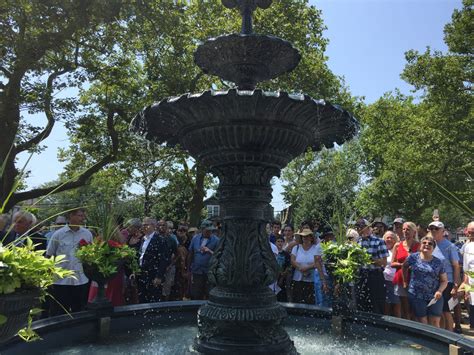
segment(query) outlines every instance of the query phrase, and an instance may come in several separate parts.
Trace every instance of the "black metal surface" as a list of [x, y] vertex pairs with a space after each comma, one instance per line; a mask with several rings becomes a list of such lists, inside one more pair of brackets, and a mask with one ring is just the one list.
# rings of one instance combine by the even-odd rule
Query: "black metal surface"
[[257, 7], [266, 8], [271, 4], [271, 0], [225, 0], [223, 6], [240, 9], [242, 17], [242, 34], [224, 36], [209, 40], [198, 48], [195, 54], [195, 62], [206, 72], [236, 83], [239, 88], [223, 92], [207, 91], [200, 94], [189, 94], [167, 99], [148, 107], [136, 116], [132, 123], [132, 129], [150, 140], [171, 145], [179, 145], [198, 161], [207, 166], [219, 179], [218, 195], [223, 214], [223, 233], [220, 243], [211, 260], [209, 279], [216, 287], [210, 293], [209, 302], [200, 309], [198, 317], [198, 334], [194, 348], [201, 353], [260, 353], [291, 354], [296, 353], [293, 343], [281, 325], [286, 313], [268, 286], [276, 280], [278, 268], [265, 231], [264, 211], [271, 200], [271, 179], [280, 174], [280, 170], [309, 147], [318, 150], [323, 146], [332, 147], [335, 141], [339, 144], [352, 137], [357, 131], [357, 121], [346, 111], [337, 106], [302, 95], [293, 95], [283, 92], [265, 92], [253, 89], [258, 82], [271, 79], [296, 67], [300, 59], [299, 53], [289, 42], [273, 37], [252, 34], [251, 15]]
[[232, 34], [211, 39], [199, 46], [194, 55], [196, 65], [202, 69], [204, 73], [214, 75], [228, 81], [234, 82], [240, 90], [250, 90], [254, 89], [257, 83], [275, 78], [280, 75], [293, 70], [298, 64], [301, 58], [299, 52], [288, 42], [277, 37], [253, 34]]

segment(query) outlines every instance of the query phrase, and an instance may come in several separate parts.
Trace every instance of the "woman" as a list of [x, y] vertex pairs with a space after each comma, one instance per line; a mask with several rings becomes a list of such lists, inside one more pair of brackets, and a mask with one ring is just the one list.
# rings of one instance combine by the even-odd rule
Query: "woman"
[[397, 270], [395, 268], [391, 267], [391, 263], [394, 245], [395, 245], [398, 239], [397, 235], [391, 231], [386, 231], [383, 236], [389, 255], [387, 258], [387, 264], [383, 272], [385, 281], [386, 291], [386, 295], [384, 307], [384, 314], [393, 316], [397, 317], [401, 317], [401, 311], [400, 300], [399, 296], [395, 295], [394, 288], [393, 279]]
[[176, 268], [175, 281], [175, 286], [172, 290], [173, 295], [173, 299], [180, 301], [184, 299], [187, 295], [189, 273], [187, 267], [188, 250], [185, 245], [187, 244], [187, 236], [188, 228], [185, 224], [180, 224], [177, 229], [176, 233], [179, 244], [176, 251], [176, 255], [175, 264]]
[[323, 288], [326, 293], [327, 291], [326, 281], [323, 274], [321, 260], [322, 250], [319, 244], [315, 245], [315, 238], [312, 231], [308, 229], [304, 229], [304, 230], [296, 234], [302, 238], [302, 242], [293, 247], [291, 255], [291, 265], [295, 268], [293, 276], [292, 288], [293, 292], [293, 302], [298, 303], [304, 303], [313, 305], [315, 304], [314, 281], [313, 273], [316, 268], [322, 281], [323, 279]]
[[402, 266], [409, 255], [419, 250], [420, 244], [416, 241], [417, 233], [417, 226], [412, 222], [405, 222], [402, 227], [402, 232], [405, 239], [395, 244], [391, 261], [391, 266], [397, 270], [393, 279], [394, 289], [394, 294], [400, 297], [401, 313], [402, 318], [411, 320], [412, 316], [408, 300], [407, 290], [403, 287]]
[[284, 243], [283, 248], [283, 249], [289, 253], [290, 253], [293, 247], [297, 244], [298, 244], [294, 237], [294, 230], [292, 225], [286, 225], [283, 230]]
[[[420, 252], [413, 253], [408, 257], [403, 265], [403, 285], [408, 288], [408, 299], [411, 307], [415, 315], [416, 320], [422, 323], [431, 325], [439, 328], [441, 316], [443, 309], [443, 299], [442, 294], [448, 283], [447, 275], [445, 271], [443, 261], [432, 255], [436, 244], [435, 240], [429, 236], [425, 236], [421, 241]], [[410, 280], [408, 283], [408, 277], [410, 271]]]

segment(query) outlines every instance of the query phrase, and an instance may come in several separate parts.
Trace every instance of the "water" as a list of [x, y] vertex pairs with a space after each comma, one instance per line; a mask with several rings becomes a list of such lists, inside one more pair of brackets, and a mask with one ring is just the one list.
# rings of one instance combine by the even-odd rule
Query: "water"
[[[430, 349], [419, 339], [381, 329], [359, 325], [352, 325], [348, 331], [348, 335], [344, 337], [337, 337], [328, 332], [328, 323], [323, 323], [319, 320], [312, 319], [310, 326], [307, 319], [295, 318], [286, 322], [286, 329], [293, 340], [298, 351], [302, 355], [322, 354], [327, 355], [345, 355], [349, 354], [372, 355], [391, 354], [395, 355], [424, 354], [436, 355], [446, 353], [443, 349]], [[196, 326], [190, 323], [181, 325], [158, 325], [151, 328], [132, 331], [113, 336], [106, 341], [64, 347], [47, 353], [64, 355], [83, 354], [119, 355], [140, 354], [186, 354], [197, 332]]]

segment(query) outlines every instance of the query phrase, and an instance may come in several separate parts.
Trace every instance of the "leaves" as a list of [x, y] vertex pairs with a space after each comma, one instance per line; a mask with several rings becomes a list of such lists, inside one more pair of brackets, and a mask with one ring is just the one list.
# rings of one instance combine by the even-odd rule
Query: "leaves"
[[359, 269], [361, 266], [369, 264], [371, 262], [371, 258], [367, 251], [356, 243], [347, 243], [343, 244], [330, 242], [322, 244], [323, 254], [323, 258], [328, 269], [332, 274], [336, 282], [340, 284], [345, 283], [354, 282], [358, 275]]
[[0, 249], [0, 263], [2, 263], [0, 270], [0, 294], [9, 294], [21, 288], [38, 288], [45, 289], [54, 283], [57, 279], [69, 277], [75, 274], [71, 271], [60, 268], [60, 263], [63, 257], [56, 257], [47, 258], [43, 256], [44, 251], [36, 251], [30, 238], [26, 238], [26, 246], [17, 246], [10, 244]]

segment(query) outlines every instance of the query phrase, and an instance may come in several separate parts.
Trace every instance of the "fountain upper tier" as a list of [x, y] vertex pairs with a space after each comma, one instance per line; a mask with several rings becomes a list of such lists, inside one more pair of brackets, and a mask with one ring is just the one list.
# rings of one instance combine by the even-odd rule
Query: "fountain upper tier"
[[309, 147], [318, 150], [323, 146], [332, 147], [334, 142], [341, 144], [355, 134], [359, 125], [352, 115], [338, 106], [305, 95], [289, 94], [285, 92], [265, 92], [261, 90], [243, 91], [233, 89], [228, 91], [209, 91], [199, 94], [189, 94], [165, 99], [146, 108], [135, 117], [132, 123], [132, 129], [139, 133], [147, 139], [160, 143], [166, 142], [169, 146], [179, 145], [186, 150], [194, 157], [211, 168], [221, 165], [248, 163], [271, 165], [280, 169], [287, 165], [290, 160], [302, 153]]

